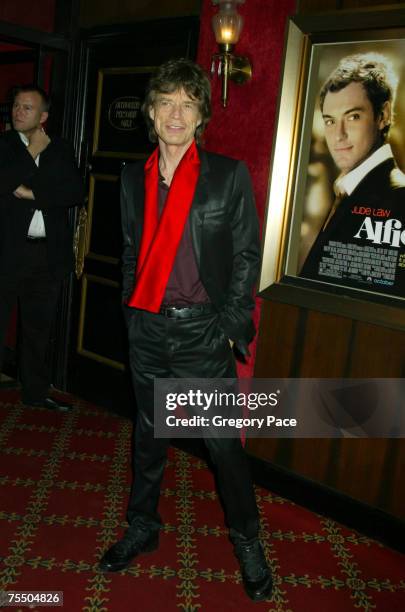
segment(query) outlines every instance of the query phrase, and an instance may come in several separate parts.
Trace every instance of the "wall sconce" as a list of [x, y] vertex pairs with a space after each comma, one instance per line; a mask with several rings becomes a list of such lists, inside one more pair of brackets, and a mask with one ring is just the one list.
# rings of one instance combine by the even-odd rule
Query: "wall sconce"
[[218, 60], [218, 67], [217, 72], [218, 76], [222, 76], [222, 92], [221, 97], [222, 105], [226, 108], [228, 95], [228, 78], [238, 84], [242, 84], [249, 80], [252, 76], [252, 68], [249, 59], [246, 57], [234, 55], [232, 52], [239, 38], [243, 25], [243, 17], [237, 13], [237, 4], [243, 3], [246, 0], [212, 0], [214, 5], [219, 4], [219, 11], [214, 16], [212, 20], [212, 24], [216, 40], [218, 44], [220, 52], [213, 55], [211, 71], [214, 75], [216, 63]]

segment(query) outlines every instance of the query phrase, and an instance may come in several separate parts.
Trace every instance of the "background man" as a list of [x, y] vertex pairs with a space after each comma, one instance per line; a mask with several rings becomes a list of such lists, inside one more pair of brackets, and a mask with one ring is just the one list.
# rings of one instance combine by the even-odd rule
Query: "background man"
[[326, 142], [330, 153], [340, 173], [334, 185], [336, 199], [324, 222], [322, 230], [318, 236], [301, 270], [301, 276], [337, 283], [342, 279], [342, 284], [401, 296], [405, 296], [405, 241], [401, 241], [395, 233], [403, 231], [405, 216], [405, 176], [396, 165], [390, 145], [385, 143], [393, 118], [393, 107], [398, 81], [388, 61], [381, 54], [367, 53], [345, 57], [326, 81], [320, 92], [320, 105], [324, 121]]
[[[151, 138], [160, 145], [146, 162], [126, 166], [122, 178], [122, 219], [124, 239], [123, 270], [123, 294], [128, 322], [131, 368], [137, 403], [137, 411], [133, 455], [134, 480], [127, 513], [129, 528], [122, 539], [105, 553], [99, 566], [104, 572], [124, 569], [138, 553], [154, 550], [158, 545], [158, 533], [161, 523], [157, 509], [168, 444], [168, 439], [155, 439], [153, 428], [153, 383], [155, 377], [236, 377], [236, 370], [230, 340], [244, 354], [254, 334], [251, 316], [253, 306], [252, 291], [258, 273], [259, 257], [258, 223], [250, 179], [245, 165], [241, 162], [203, 151], [195, 146], [210, 118], [210, 83], [200, 67], [186, 59], [167, 62], [152, 77], [143, 107]], [[270, 596], [272, 580], [258, 537], [259, 521], [253, 487], [245, 455], [239, 439], [218, 439], [207, 438], [205, 442], [217, 471], [218, 483], [235, 551], [240, 563], [245, 588], [251, 599], [260, 600]]]
[[22, 388], [22, 400], [25, 404], [63, 410], [69, 409], [68, 405], [48, 397], [49, 375], [46, 359], [51, 329], [55, 314], [62, 281], [71, 271], [73, 262], [72, 229], [68, 219], [68, 209], [81, 201], [83, 197], [83, 186], [74, 160], [72, 148], [62, 139], [49, 137], [43, 127], [48, 117], [49, 101], [45, 91], [34, 86], [24, 86], [16, 89], [12, 109], [13, 129], [0, 136], [0, 367], [6, 332], [13, 306], [19, 301], [20, 313], [21, 346], [20, 369]]

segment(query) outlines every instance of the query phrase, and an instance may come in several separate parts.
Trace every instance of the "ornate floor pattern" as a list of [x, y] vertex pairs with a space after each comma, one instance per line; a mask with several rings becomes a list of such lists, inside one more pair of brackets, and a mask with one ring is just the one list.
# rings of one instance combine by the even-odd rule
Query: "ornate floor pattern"
[[[159, 610], [193, 612], [243, 610], [290, 612], [341, 612], [352, 611], [403, 612], [405, 608], [405, 562], [401, 555], [326, 518], [314, 514], [263, 489], [256, 489], [266, 553], [275, 577], [275, 588], [271, 602], [253, 603], [244, 595], [239, 571], [228, 538], [212, 475], [203, 462], [179, 450], [171, 449], [162, 489], [160, 510], [164, 523], [159, 550], [139, 557], [130, 568], [116, 575], [106, 575], [97, 571], [97, 561], [102, 553], [125, 529], [124, 515], [130, 482], [129, 456], [131, 423], [77, 399], [74, 412], [66, 414], [23, 407], [18, 401], [16, 390], [1, 390], [0, 395], [0, 590], [64, 591], [64, 608], [67, 612], [142, 611], [154, 612]], [[43, 607], [31, 607], [39, 612]]]

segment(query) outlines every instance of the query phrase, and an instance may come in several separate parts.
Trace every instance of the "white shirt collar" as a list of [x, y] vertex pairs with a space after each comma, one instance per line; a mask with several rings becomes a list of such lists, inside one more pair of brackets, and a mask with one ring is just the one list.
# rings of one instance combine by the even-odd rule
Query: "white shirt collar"
[[25, 146], [27, 146], [29, 145], [29, 141], [27, 137], [23, 133], [19, 132], [18, 133], [21, 139]]
[[[18, 133], [22, 141], [27, 148], [29, 144], [29, 139], [23, 133], [19, 132]], [[35, 163], [39, 168], [39, 162], [40, 154], [38, 154], [34, 161], [35, 161]]]
[[388, 159], [393, 157], [391, 146], [388, 144], [384, 144], [358, 166], [346, 174], [340, 177], [336, 180], [336, 184], [339, 190], [343, 191], [350, 195], [365, 176], [375, 167]]

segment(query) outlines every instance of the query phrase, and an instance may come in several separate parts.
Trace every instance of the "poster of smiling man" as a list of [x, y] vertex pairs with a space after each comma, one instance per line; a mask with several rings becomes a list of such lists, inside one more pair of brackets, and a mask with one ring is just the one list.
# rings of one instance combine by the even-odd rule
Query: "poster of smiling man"
[[[405, 11], [401, 10], [393, 17], [388, 13], [369, 13], [357, 19], [344, 11], [337, 21], [330, 16], [316, 19], [312, 16], [291, 18], [289, 27], [266, 218], [260, 291], [280, 282], [328, 293], [376, 301], [390, 300], [396, 306], [405, 298], [405, 61]], [[389, 22], [395, 17], [395, 25]]]
[[403, 41], [345, 45], [337, 51], [322, 54], [319, 69], [321, 75], [328, 70], [334, 56], [351, 51], [339, 59], [337, 65], [326, 78], [320, 89], [318, 105], [314, 116], [303, 220], [301, 227], [301, 242], [299, 262], [299, 274], [304, 277], [392, 295], [405, 296], [405, 176], [400, 168], [405, 168], [402, 113], [395, 114], [396, 105], [405, 94], [398, 95], [399, 80], [402, 76], [405, 45]]

